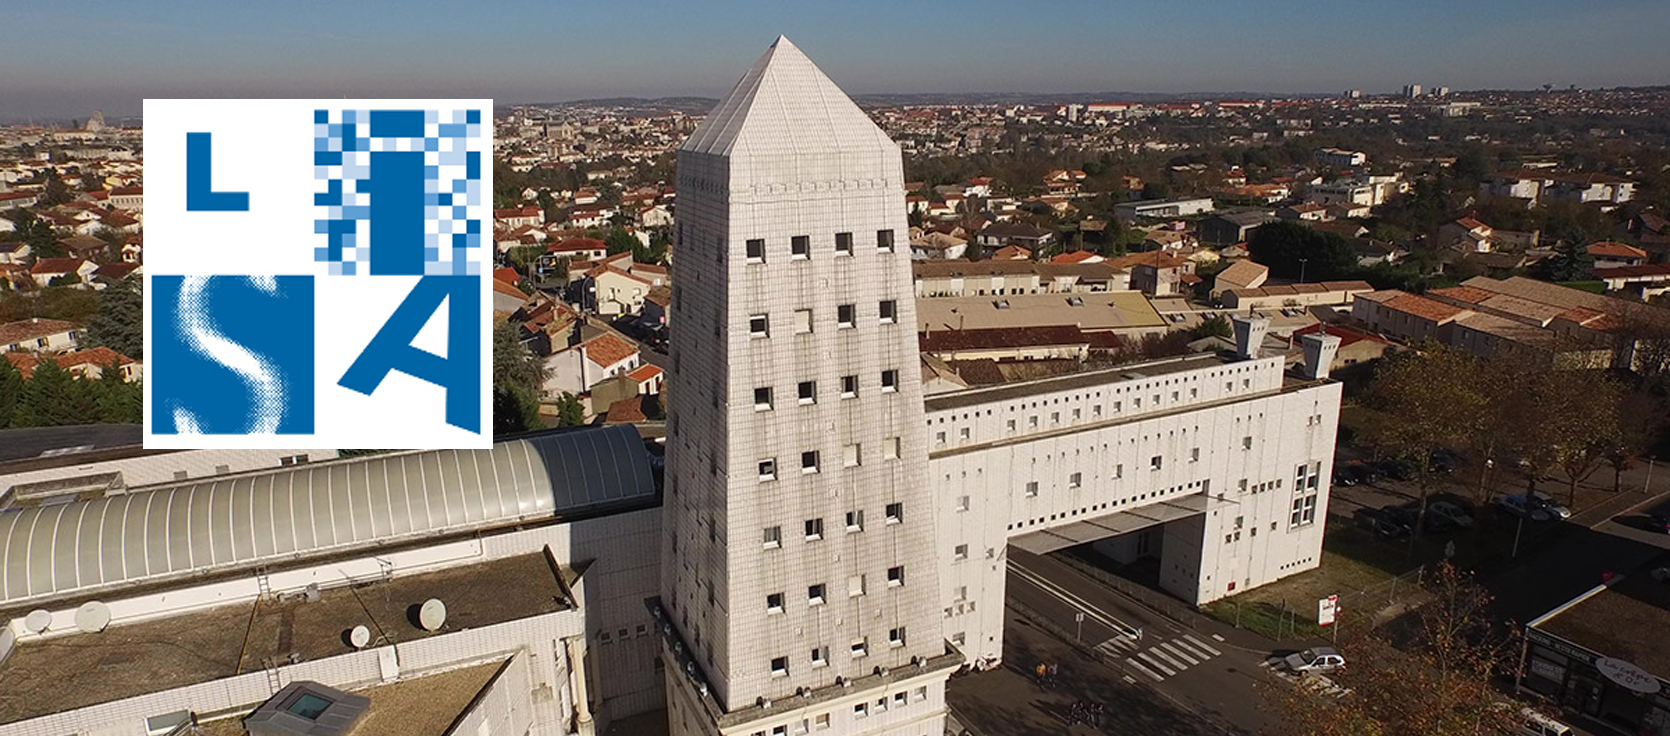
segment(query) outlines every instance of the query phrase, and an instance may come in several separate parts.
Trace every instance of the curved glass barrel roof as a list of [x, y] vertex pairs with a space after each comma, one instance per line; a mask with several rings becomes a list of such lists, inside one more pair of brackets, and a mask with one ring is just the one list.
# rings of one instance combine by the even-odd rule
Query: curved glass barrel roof
[[549, 433], [498, 443], [488, 450], [422, 451], [290, 467], [279, 470], [209, 479], [81, 501], [0, 513], [0, 607], [174, 575], [245, 566], [553, 515], [578, 515], [601, 506], [654, 496], [655, 487], [648, 454], [635, 428], [625, 425]]

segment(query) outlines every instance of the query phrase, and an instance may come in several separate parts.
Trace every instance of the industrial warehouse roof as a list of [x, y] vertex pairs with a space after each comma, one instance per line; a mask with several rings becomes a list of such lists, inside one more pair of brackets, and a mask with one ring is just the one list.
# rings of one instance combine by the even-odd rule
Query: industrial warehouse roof
[[229, 476], [124, 493], [91, 500], [0, 513], [0, 607], [119, 585], [232, 568], [550, 516], [576, 516], [656, 494], [648, 455], [635, 429], [627, 425], [533, 435], [500, 443], [487, 450], [423, 451], [384, 455]]

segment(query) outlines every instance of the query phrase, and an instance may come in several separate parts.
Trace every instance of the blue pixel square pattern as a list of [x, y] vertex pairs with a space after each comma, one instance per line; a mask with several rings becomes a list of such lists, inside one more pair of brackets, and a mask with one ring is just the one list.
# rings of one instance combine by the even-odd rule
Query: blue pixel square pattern
[[314, 248], [314, 257], [332, 275], [480, 275], [480, 265], [470, 258], [483, 247], [481, 219], [469, 217], [469, 207], [481, 204], [482, 150], [469, 150], [468, 142], [481, 140], [482, 126], [480, 110], [316, 110], [313, 117], [315, 178], [324, 185], [315, 194], [314, 205], [322, 211], [315, 223], [315, 233], [323, 237], [323, 245]]

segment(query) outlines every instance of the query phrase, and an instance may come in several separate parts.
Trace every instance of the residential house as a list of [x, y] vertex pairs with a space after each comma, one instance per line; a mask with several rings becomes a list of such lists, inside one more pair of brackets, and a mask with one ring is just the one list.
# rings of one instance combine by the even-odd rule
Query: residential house
[[576, 237], [567, 239], [551, 244], [546, 247], [548, 255], [568, 258], [575, 261], [592, 261], [601, 260], [608, 255], [607, 245], [602, 241], [594, 238], [584, 237]]
[[1464, 217], [1440, 226], [1438, 233], [1439, 246], [1449, 248], [1462, 253], [1488, 253], [1494, 249], [1494, 232], [1491, 227], [1471, 217]]
[[1593, 272], [1594, 278], [1605, 282], [1608, 292], [1619, 292], [1643, 299], [1649, 299], [1663, 294], [1670, 290], [1670, 263], [1649, 264], [1600, 268], [1597, 260], [1597, 266]]
[[70, 257], [94, 261], [108, 260], [111, 249], [110, 244], [99, 238], [86, 235], [76, 235], [61, 239], [58, 242]]
[[132, 383], [142, 379], [142, 364], [107, 347], [99, 347], [58, 354], [16, 351], [4, 353], [4, 357], [21, 373], [24, 379], [29, 379], [41, 362], [51, 362], [74, 375], [93, 380], [102, 379], [105, 369], [113, 365], [117, 368], [124, 383]]
[[1033, 257], [1035, 251], [1018, 245], [1006, 245], [992, 252], [989, 257], [990, 260], [1009, 260], [1030, 261]]
[[131, 212], [143, 212], [143, 198], [142, 187], [138, 186], [116, 187], [109, 191], [108, 204], [114, 208]]
[[1321, 148], [1314, 152], [1313, 157], [1320, 163], [1331, 168], [1356, 168], [1365, 165], [1367, 156], [1365, 152], [1334, 148]]
[[142, 267], [138, 263], [112, 262], [99, 265], [89, 279], [95, 290], [101, 290], [131, 277], [137, 281]]
[[916, 228], [912, 228], [910, 243], [912, 260], [935, 260], [960, 259], [965, 256], [968, 245], [967, 240], [937, 231], [923, 232]]
[[1250, 260], [1238, 260], [1216, 275], [1212, 292], [1213, 297], [1217, 297], [1227, 290], [1236, 289], [1256, 289], [1262, 287], [1268, 278], [1269, 272], [1268, 267]]
[[638, 209], [634, 219], [641, 228], [661, 228], [673, 226], [673, 216], [667, 205], [655, 204]]
[[529, 207], [498, 209], [494, 210], [494, 216], [495, 226], [511, 230], [526, 226], [538, 227], [546, 224], [542, 208], [529, 206]]
[[584, 304], [604, 316], [637, 315], [642, 311], [644, 300], [653, 288], [668, 285], [667, 271], [660, 266], [633, 263], [630, 253], [622, 253], [607, 258], [586, 271], [581, 286], [589, 304]]
[[124, 240], [120, 248], [120, 255], [123, 262], [139, 264], [143, 259], [143, 243], [141, 235], [131, 235]]
[[1305, 202], [1279, 208], [1276, 213], [1277, 218], [1285, 220], [1310, 222], [1315, 223], [1324, 222], [1330, 219], [1330, 215], [1326, 205], [1314, 202]]
[[38, 202], [38, 193], [30, 191], [15, 191], [13, 192], [0, 192], [0, 210], [35, 207]]
[[1167, 229], [1155, 229], [1148, 232], [1142, 243], [1138, 244], [1135, 249], [1140, 252], [1155, 251], [1166, 251], [1175, 253], [1185, 250], [1191, 250], [1197, 246], [1199, 241], [1193, 234], [1182, 231]]
[[1593, 266], [1596, 271], [1620, 267], [1637, 266], [1646, 263], [1648, 255], [1645, 250], [1623, 243], [1608, 241], [1592, 243], [1585, 249], [1593, 259]]
[[1384, 241], [1366, 237], [1352, 237], [1347, 241], [1357, 253], [1359, 266], [1368, 267], [1382, 263], [1391, 264], [1395, 263], [1398, 259], [1408, 255], [1408, 251], [1388, 241]]
[[1255, 211], [1217, 213], [1200, 221], [1198, 228], [1200, 240], [1208, 245], [1224, 246], [1247, 241], [1255, 229], [1273, 219], [1267, 212]]
[[547, 359], [548, 377], [543, 387], [546, 395], [554, 396], [564, 392], [579, 395], [587, 392], [596, 384], [613, 376], [626, 374], [638, 368], [641, 363], [638, 348], [630, 342], [610, 332], [605, 332], [587, 340], [557, 350]]
[[1051, 230], [1026, 223], [1016, 222], [992, 222], [976, 234], [976, 242], [988, 257], [995, 256], [998, 250], [1006, 246], [1019, 246], [1033, 252], [1055, 243], [1055, 233]]
[[1069, 264], [1103, 263], [1106, 259], [1093, 251], [1078, 250], [1056, 255], [1050, 259], [1049, 263], [1058, 265]]
[[38, 287], [44, 287], [52, 285], [54, 281], [65, 279], [73, 275], [80, 283], [85, 283], [98, 268], [97, 264], [78, 258], [40, 258], [30, 270], [30, 275]]
[[25, 242], [6, 242], [0, 244], [0, 264], [26, 264], [34, 250]]
[[1573, 173], [1552, 176], [1553, 186], [1544, 193], [1553, 199], [1574, 201], [1584, 203], [1619, 204], [1633, 199], [1635, 185], [1633, 181], [1602, 173]]
[[1107, 261], [1113, 266], [1130, 271], [1130, 287], [1150, 297], [1162, 297], [1183, 294], [1201, 280], [1194, 273], [1196, 265], [1193, 261], [1160, 251], [1148, 253], [1134, 254]]
[[650, 327], [669, 327], [670, 305], [673, 290], [666, 286], [655, 286], [645, 295], [640, 314], [640, 323]]
[[0, 324], [0, 352], [28, 351], [33, 352], [60, 352], [74, 350], [79, 346], [83, 331], [82, 326], [66, 321], [41, 318], [32, 318]]

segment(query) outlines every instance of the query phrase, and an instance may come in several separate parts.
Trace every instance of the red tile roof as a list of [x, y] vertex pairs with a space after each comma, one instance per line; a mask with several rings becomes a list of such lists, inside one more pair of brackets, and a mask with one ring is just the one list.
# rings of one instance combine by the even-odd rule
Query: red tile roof
[[627, 374], [630, 379], [641, 383], [649, 381], [665, 372], [659, 367], [652, 364], [645, 364]]
[[1431, 294], [1470, 304], [1479, 304], [1498, 295], [1497, 293], [1475, 287], [1457, 286], [1431, 290]]
[[51, 319], [35, 318], [0, 324], [0, 345], [8, 344], [62, 333], [82, 329], [80, 325], [65, 321]]
[[31, 270], [31, 274], [64, 274], [77, 272], [85, 260], [77, 258], [43, 258], [38, 260]]
[[599, 365], [607, 367], [620, 362], [638, 353], [637, 348], [612, 334], [605, 333], [583, 344], [588, 358]]
[[646, 421], [647, 417], [641, 408], [644, 398], [640, 395], [619, 400], [611, 404], [605, 416], [605, 423], [625, 423]]
[[1404, 294], [1383, 303], [1385, 307], [1436, 322], [1443, 322], [1454, 318], [1465, 310], [1424, 297], [1411, 294]]
[[1630, 245], [1623, 243], [1608, 241], [1602, 241], [1591, 244], [1586, 248], [1589, 254], [1596, 257], [1615, 258], [1626, 258], [1645, 259], [1648, 255], [1645, 251]]

